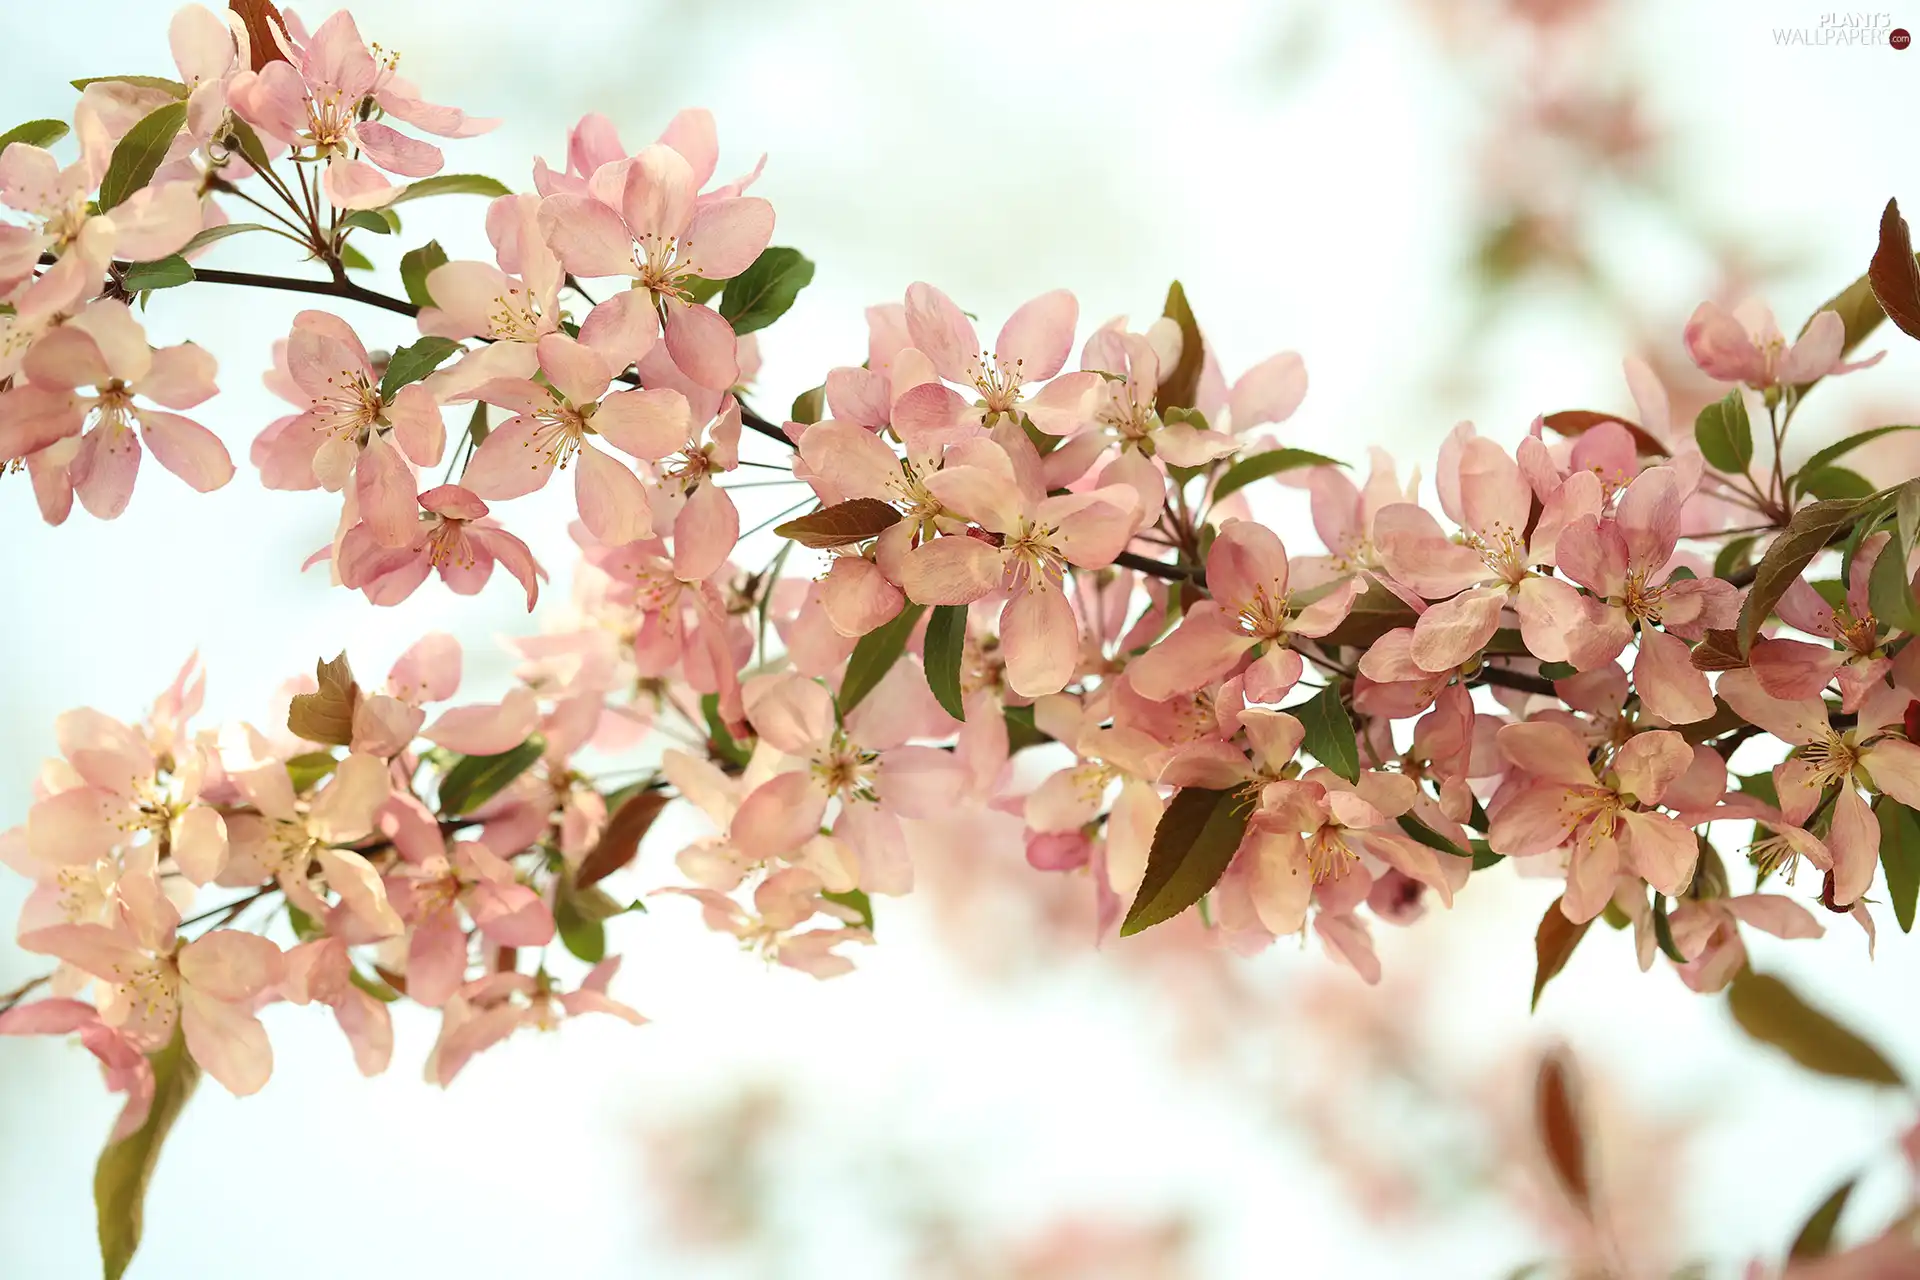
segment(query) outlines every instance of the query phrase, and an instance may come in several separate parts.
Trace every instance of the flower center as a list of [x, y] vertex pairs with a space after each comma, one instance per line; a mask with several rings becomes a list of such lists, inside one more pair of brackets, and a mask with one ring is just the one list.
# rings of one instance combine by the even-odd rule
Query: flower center
[[1243, 634], [1260, 640], [1279, 640], [1285, 637], [1289, 612], [1289, 594], [1270, 582], [1256, 586], [1253, 595], [1243, 601], [1234, 621]]
[[996, 415], [1011, 413], [1020, 397], [1022, 359], [1017, 359], [1010, 364], [987, 351], [971, 362], [970, 372], [974, 386], [981, 396], [989, 423]]
[[1002, 544], [1008, 554], [1005, 582], [1008, 590], [1031, 589], [1033, 575], [1043, 575], [1057, 582], [1064, 574], [1067, 560], [1053, 542], [1059, 531], [1057, 526], [1036, 523], [1023, 516], [1020, 532]]
[[846, 801], [877, 802], [878, 755], [860, 748], [847, 739], [843, 732], [836, 731], [828, 749], [813, 757], [810, 768], [813, 775], [826, 790]]

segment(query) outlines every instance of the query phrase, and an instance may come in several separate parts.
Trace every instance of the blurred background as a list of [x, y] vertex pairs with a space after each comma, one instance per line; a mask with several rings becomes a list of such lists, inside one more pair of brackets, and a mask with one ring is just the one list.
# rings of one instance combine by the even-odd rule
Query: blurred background
[[[1694, 1260], [1711, 1276], [1780, 1251], [1834, 1184], [1873, 1163], [1841, 1235], [1873, 1230], [1905, 1192], [1889, 1144], [1910, 1103], [1810, 1076], [1738, 1036], [1721, 1000], [1692, 996], [1665, 967], [1639, 974], [1626, 936], [1596, 929], [1529, 1019], [1533, 928], [1555, 889], [1502, 872], [1480, 875], [1454, 911], [1378, 933], [1387, 976], [1377, 989], [1290, 943], [1245, 961], [1167, 929], [1095, 951], [1088, 882], [1031, 870], [1004, 831], [986, 831], [965, 863], [922, 860], [914, 896], [878, 903], [878, 944], [833, 983], [761, 967], [672, 901], [615, 923], [619, 994], [655, 1021], [639, 1030], [596, 1019], [486, 1053], [444, 1094], [417, 1079], [435, 1020], [403, 1007], [394, 1070], [363, 1081], [325, 1013], [279, 1005], [265, 1013], [280, 1064], [266, 1092], [242, 1101], [205, 1087], [170, 1140], [151, 1190], [136, 1277], [522, 1276], [1508, 1277], [1540, 1258], [1591, 1262], [1603, 1248], [1557, 1198], [1530, 1127], [1530, 1072], [1544, 1044], [1570, 1043], [1601, 1124], [1601, 1190], [1621, 1275], [1665, 1275]], [[866, 349], [862, 308], [928, 279], [993, 329], [1023, 299], [1061, 285], [1079, 294], [1083, 334], [1112, 314], [1149, 318], [1178, 276], [1229, 375], [1282, 348], [1303, 352], [1313, 387], [1283, 439], [1352, 460], [1375, 442], [1431, 475], [1433, 447], [1460, 417], [1509, 442], [1541, 411], [1631, 409], [1619, 361], [1638, 353], [1665, 376], [1681, 422], [1710, 394], [1685, 365], [1679, 327], [1700, 299], [1765, 295], [1788, 330], [1865, 268], [1887, 196], [1919, 197], [1920, 51], [1779, 44], [1776, 28], [1817, 26], [1815, 4], [1561, 0], [1185, 0], [978, 0], [962, 5], [856, 0], [361, 0], [355, 16], [432, 99], [507, 120], [493, 135], [448, 146], [449, 167], [528, 185], [532, 156], [563, 159], [566, 128], [590, 109], [608, 113], [636, 148], [685, 105], [716, 111], [726, 176], [769, 156], [759, 188], [819, 273], [788, 317], [763, 336], [757, 403], [770, 414]], [[201, 498], [150, 464], [121, 520], [42, 526], [23, 475], [0, 480], [0, 827], [22, 820], [59, 711], [82, 702], [133, 719], [196, 648], [210, 668], [208, 720], [257, 716], [279, 681], [342, 649], [373, 674], [429, 627], [468, 642], [468, 697], [499, 688], [509, 668], [492, 637], [530, 628], [505, 584], [462, 602], [433, 587], [380, 612], [297, 566], [330, 536], [334, 499], [260, 490], [245, 449], [281, 408], [257, 380], [299, 300], [209, 287], [156, 297], [146, 318], [157, 343], [194, 336], [220, 358], [224, 395], [201, 411], [242, 465], [235, 484]], [[91, 1167], [116, 1106], [76, 1045], [0, 1042], [0, 1276], [62, 1280], [94, 1273]], [[0, 5], [0, 125], [68, 111], [75, 76], [171, 72], [159, 0]], [[1881, 955], [1841, 916], [1822, 944], [1753, 943], [1756, 967], [1779, 972], [1920, 1071], [1919, 953], [1882, 908]], [[1915, 353], [1890, 330], [1882, 368], [1824, 389], [1800, 417], [1796, 453], [1871, 422], [1916, 421]], [[456, 256], [486, 257], [476, 201], [408, 205], [406, 234], [369, 250], [383, 267], [432, 234]], [[564, 592], [564, 493], [512, 509]], [[639, 887], [672, 881], [673, 834], [663, 826], [644, 847]], [[244, 239], [221, 247], [218, 265], [298, 271]], [[403, 320], [351, 310], [370, 346], [406, 340]], [[1297, 495], [1280, 492], [1264, 512], [1286, 535], [1306, 528]], [[0, 936], [0, 991], [40, 970]], [[1914, 473], [1914, 459], [1888, 451], [1869, 463], [1883, 482]], [[0, 878], [8, 919], [25, 886]]]

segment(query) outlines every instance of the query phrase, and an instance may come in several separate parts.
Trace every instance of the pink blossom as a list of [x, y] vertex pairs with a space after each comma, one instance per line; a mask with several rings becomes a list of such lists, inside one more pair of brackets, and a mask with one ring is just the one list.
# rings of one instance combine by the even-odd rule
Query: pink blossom
[[706, 889], [668, 887], [657, 892], [681, 894], [701, 903], [703, 917], [709, 929], [731, 935], [772, 961], [824, 980], [853, 971], [853, 962], [835, 951], [844, 944], [872, 944], [871, 934], [863, 928], [848, 927], [801, 929], [816, 913], [846, 920], [849, 910], [820, 897], [821, 882], [811, 873], [793, 866], [769, 876], [754, 891], [752, 912], [722, 893]]
[[421, 514], [411, 543], [401, 547], [384, 546], [366, 521], [355, 524], [342, 537], [336, 563], [342, 584], [362, 591], [373, 604], [394, 605], [409, 597], [430, 573], [437, 573], [450, 589], [461, 595], [477, 594], [490, 578], [496, 563], [506, 568], [526, 591], [528, 611], [534, 609], [544, 572], [525, 543], [492, 520], [485, 502], [460, 485], [442, 485], [419, 495]]
[[1744, 383], [1756, 389], [1811, 382], [1830, 375], [1847, 373], [1876, 364], [1884, 352], [1858, 363], [1844, 363], [1840, 354], [1846, 337], [1841, 317], [1834, 311], [1818, 311], [1799, 338], [1789, 346], [1769, 308], [1752, 299], [1730, 312], [1712, 301], [1702, 302], [1687, 322], [1684, 339], [1689, 356], [1702, 371], [1718, 381]]
[[[892, 409], [895, 425], [902, 435], [945, 440], [964, 438], [1018, 411], [1049, 435], [1070, 436], [1086, 422], [1102, 378], [1091, 371], [1058, 376], [1071, 351], [1078, 304], [1071, 293], [1061, 289], [1040, 296], [1019, 307], [1001, 328], [994, 352], [983, 350], [972, 323], [952, 300], [929, 284], [916, 283], [908, 289], [905, 320], [913, 344], [946, 382], [972, 389], [981, 399], [970, 407], [958, 393], [934, 381], [915, 386], [897, 398]], [[1042, 382], [1047, 385], [1030, 397], [1025, 389]]]
[[561, 992], [548, 974], [494, 973], [466, 985], [444, 1004], [441, 1032], [427, 1061], [426, 1079], [445, 1088], [475, 1055], [497, 1044], [525, 1026], [552, 1031], [562, 1019], [592, 1013], [609, 1014], [636, 1026], [647, 1020], [625, 1004], [608, 997], [606, 990], [621, 961], [615, 956], [596, 965], [575, 991]]
[[489, 206], [485, 225], [499, 265], [463, 260], [448, 262], [430, 272], [425, 283], [433, 304], [422, 309], [418, 319], [421, 333], [461, 339], [476, 337], [488, 340], [429, 377], [428, 386], [439, 399], [452, 402], [471, 398], [473, 392], [495, 378], [528, 379], [540, 369], [536, 344], [559, 329], [561, 314], [559, 294], [565, 273], [540, 234], [537, 218], [539, 199], [530, 195], [498, 197]]

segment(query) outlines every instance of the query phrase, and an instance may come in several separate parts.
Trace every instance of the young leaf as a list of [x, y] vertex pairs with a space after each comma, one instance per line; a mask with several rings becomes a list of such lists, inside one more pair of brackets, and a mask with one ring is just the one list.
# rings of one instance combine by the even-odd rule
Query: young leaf
[[825, 388], [823, 384], [799, 394], [794, 400], [790, 408], [790, 420], [812, 426], [821, 421], [825, 412]]
[[303, 793], [310, 790], [337, 768], [339, 762], [331, 752], [320, 751], [299, 754], [289, 758], [284, 762], [295, 793]]
[[100, 185], [98, 196], [99, 209], [104, 213], [118, 206], [150, 181], [186, 121], [188, 107], [184, 102], [174, 102], [158, 108], [135, 124], [115, 147]]
[[814, 549], [824, 549], [857, 543], [875, 537], [901, 520], [899, 512], [889, 504], [877, 498], [861, 497], [833, 505], [776, 526], [775, 534]]
[[1163, 415], [1173, 408], [1192, 408], [1204, 364], [1204, 341], [1180, 282], [1176, 280], [1170, 285], [1162, 315], [1176, 322], [1182, 339], [1181, 354], [1174, 366], [1161, 380], [1156, 394], [1155, 407]]
[[1910, 430], [1920, 430], [1920, 426], [1901, 424], [1881, 426], [1855, 433], [1819, 450], [1807, 459], [1801, 471], [1817, 469], [1834, 462], [1855, 448], [1887, 434]]
[[0, 135], [0, 154], [12, 143], [18, 142], [42, 148], [49, 147], [63, 138], [70, 132], [69, 126], [63, 121], [52, 119], [29, 120]]
[[1688, 959], [1678, 948], [1672, 933], [1665, 895], [1655, 890], [1653, 897], [1653, 909], [1652, 914], [1656, 943], [1660, 951], [1672, 962], [1679, 965], [1688, 964]]
[[1799, 493], [1821, 499], [1838, 499], [1870, 497], [1875, 491], [1873, 483], [1853, 470], [1833, 465], [1803, 468], [1798, 474], [1797, 485]]
[[1896, 1087], [1904, 1086], [1903, 1078], [1876, 1048], [1806, 1002], [1781, 979], [1744, 969], [1734, 979], [1728, 993], [1728, 1006], [1737, 1024], [1754, 1040], [1773, 1046], [1810, 1071], [1834, 1077]]
[[786, 247], [769, 247], [743, 272], [726, 283], [719, 307], [720, 314], [731, 323], [736, 334], [742, 335], [768, 327], [789, 310], [800, 292], [813, 278], [815, 265], [797, 250]]
[[[553, 913], [557, 932], [563, 945], [570, 954], [585, 963], [596, 964], [606, 957], [605, 916], [596, 916], [592, 910], [583, 910], [577, 895], [564, 889], [557, 896]], [[588, 892], [606, 896], [596, 889]]]
[[105, 1280], [120, 1280], [139, 1245], [143, 1231], [144, 1198], [163, 1143], [196, 1086], [201, 1071], [186, 1051], [183, 1034], [177, 1027], [170, 1042], [150, 1056], [154, 1079], [154, 1092], [147, 1118], [138, 1130], [104, 1149], [97, 1165], [94, 1183], [100, 1249]]
[[1563, 1051], [1553, 1051], [1543, 1058], [1535, 1082], [1535, 1119], [1545, 1152], [1560, 1185], [1583, 1215], [1592, 1215], [1592, 1189], [1589, 1158], [1579, 1104], [1577, 1085], [1570, 1060]]
[[1694, 429], [1695, 438], [1706, 461], [1721, 472], [1741, 474], [1747, 470], [1755, 454], [1751, 426], [1741, 391], [1737, 389], [1702, 409], [1696, 419]]
[[440, 812], [450, 817], [462, 815], [480, 807], [539, 760], [545, 749], [545, 739], [537, 732], [518, 746], [494, 755], [461, 757], [443, 777], [439, 787]]
[[1829, 1252], [1839, 1219], [1859, 1179], [1853, 1178], [1843, 1183], [1820, 1204], [1797, 1233], [1788, 1253], [1789, 1260], [1806, 1260], [1824, 1256]]
[[141, 88], [160, 90], [179, 100], [187, 100], [190, 91], [188, 86], [176, 80], [148, 75], [119, 75], [111, 76], [88, 77], [70, 81], [71, 86], [81, 91], [95, 83], [122, 83]]
[[1878, 246], [1869, 265], [1868, 280], [1875, 298], [1887, 317], [1908, 336], [1920, 338], [1920, 267], [1916, 263], [1907, 224], [1899, 212], [1896, 200], [1890, 199], [1882, 214]]
[[904, 650], [906, 643], [926, 606], [909, 602], [894, 619], [860, 638], [849, 657], [838, 700], [842, 715], [849, 714], [867, 694], [880, 683]]
[[1887, 882], [1888, 894], [1901, 931], [1911, 933], [1915, 919], [1916, 897], [1920, 895], [1920, 818], [1910, 808], [1883, 794], [1875, 800], [1874, 807], [1881, 833], [1880, 858]]
[[484, 175], [470, 174], [444, 174], [418, 180], [405, 187], [388, 203], [387, 208], [416, 198], [452, 194], [477, 195], [492, 199], [512, 193], [510, 188], [496, 179]]
[[1247, 457], [1236, 463], [1224, 473], [1214, 487], [1213, 498], [1215, 503], [1256, 481], [1284, 471], [1317, 466], [1347, 466], [1343, 462], [1308, 450], [1293, 448], [1278, 448]]
[[1305, 727], [1304, 748], [1319, 762], [1349, 782], [1357, 781], [1360, 771], [1358, 748], [1353, 725], [1341, 700], [1338, 685], [1329, 684], [1309, 702], [1291, 709]]
[[400, 270], [403, 287], [409, 300], [422, 307], [435, 305], [426, 282], [432, 271], [448, 262], [448, 256], [437, 240], [430, 240], [425, 244], [409, 251], [401, 257]]
[[942, 707], [957, 720], [966, 720], [960, 684], [960, 672], [967, 630], [968, 607], [964, 605], [940, 605], [933, 608], [924, 638], [924, 657], [929, 688]]
[[1377, 583], [1370, 583], [1356, 599], [1346, 619], [1332, 632], [1321, 639], [1323, 643], [1339, 646], [1368, 648], [1388, 632], [1400, 627], [1411, 627], [1418, 619], [1409, 606], [1397, 596]]
[[1130, 936], [1179, 915], [1213, 888], [1231, 861], [1243, 835], [1251, 806], [1234, 791], [1219, 791], [1190, 787], [1179, 790], [1165, 809], [1155, 833], [1143, 882], [1120, 928], [1121, 936]]
[[1916, 601], [1908, 568], [1909, 560], [1908, 550], [1896, 535], [1885, 544], [1870, 571], [1869, 582], [1869, 601], [1871, 612], [1880, 623], [1913, 634], [1920, 634], [1920, 602]]
[[351, 244], [344, 244], [341, 248], [339, 256], [342, 266], [349, 270], [371, 271], [375, 269], [373, 262], [364, 255], [358, 248]]
[[289, 730], [298, 738], [321, 743], [346, 746], [352, 742], [352, 719], [361, 695], [343, 651], [331, 662], [316, 662], [317, 692], [296, 695], [291, 699], [287, 722]]
[[1458, 857], [1471, 857], [1468, 852], [1412, 814], [1403, 814], [1395, 819], [1401, 830], [1413, 840], [1429, 848]]
[[196, 273], [183, 256], [174, 254], [154, 261], [131, 264], [122, 275], [122, 287], [129, 293], [138, 293], [171, 288], [193, 282]]
[[631, 796], [612, 814], [598, 842], [583, 861], [575, 875], [574, 884], [579, 888], [587, 888], [635, 861], [641, 840], [667, 804], [667, 798], [659, 791], [641, 791]]
[[1546, 985], [1563, 970], [1570, 957], [1591, 926], [1591, 920], [1576, 925], [1567, 918], [1562, 908], [1562, 899], [1557, 898], [1548, 908], [1536, 931], [1536, 973], [1529, 1010], [1535, 1010]]
[[1826, 547], [1842, 540], [1868, 502], [1863, 499], [1840, 499], [1815, 502], [1795, 513], [1786, 528], [1774, 539], [1756, 570], [1754, 581], [1742, 606], [1738, 632], [1742, 652], [1748, 651], [1777, 602], [1811, 561]]
[[458, 340], [430, 335], [394, 352], [388, 365], [379, 390], [383, 400], [390, 400], [402, 388], [429, 375], [464, 345]]
[[484, 442], [489, 432], [488, 413], [486, 403], [476, 400], [473, 412], [470, 417], [466, 433], [474, 448]]

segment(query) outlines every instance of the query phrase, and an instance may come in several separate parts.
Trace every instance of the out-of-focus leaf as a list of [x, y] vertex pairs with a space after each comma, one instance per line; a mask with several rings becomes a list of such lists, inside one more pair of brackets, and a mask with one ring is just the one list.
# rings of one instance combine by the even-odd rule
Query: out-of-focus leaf
[[248, 223], [227, 223], [219, 226], [206, 228], [194, 236], [180, 251], [181, 256], [185, 256], [209, 245], [233, 236], [254, 231], [268, 231], [273, 229], [262, 224]]
[[1154, 836], [1143, 882], [1120, 928], [1121, 936], [1130, 936], [1176, 916], [1201, 899], [1215, 885], [1228, 866], [1244, 832], [1251, 806], [1233, 791], [1217, 791], [1190, 787], [1177, 791], [1162, 816]]
[[141, 88], [160, 90], [179, 100], [185, 100], [189, 95], [190, 91], [188, 86], [179, 81], [163, 77], [147, 75], [114, 75], [82, 78], [70, 81], [71, 86], [82, 91], [94, 83], [122, 83]]
[[1910, 808], [1883, 794], [1873, 802], [1881, 833], [1880, 858], [1887, 882], [1888, 894], [1902, 932], [1912, 932], [1916, 911], [1916, 897], [1920, 895], [1920, 818]]
[[710, 694], [702, 696], [701, 705], [704, 719], [708, 729], [708, 746], [710, 754], [719, 760], [738, 769], [743, 769], [751, 758], [751, 748], [735, 740], [728, 728], [720, 712], [718, 694]]
[[469, 174], [447, 174], [420, 179], [405, 187], [388, 203], [388, 207], [418, 198], [452, 194], [477, 195], [491, 199], [511, 194], [511, 189], [501, 182], [485, 175]]
[[1604, 423], [1614, 423], [1628, 431], [1635, 441], [1637, 452], [1644, 456], [1667, 457], [1669, 452], [1656, 437], [1635, 423], [1615, 415], [1586, 410], [1566, 410], [1544, 415], [1542, 422], [1549, 429], [1565, 437], [1577, 437]]
[[1854, 449], [1877, 438], [1893, 433], [1911, 430], [1920, 430], [1920, 425], [1895, 424], [1880, 426], [1854, 433], [1819, 450], [1809, 457], [1802, 467], [1803, 471], [1823, 467], [1836, 461]]
[[296, 793], [305, 793], [334, 771], [339, 762], [331, 753], [322, 751], [305, 753], [291, 757], [285, 763], [290, 780]]
[[122, 287], [131, 294], [174, 288], [192, 282], [195, 278], [195, 271], [182, 255], [174, 254], [165, 258], [128, 265], [122, 275]]
[[1904, 1085], [1901, 1075], [1876, 1048], [1822, 1012], [1809, 1005], [1781, 979], [1746, 969], [1736, 976], [1728, 992], [1728, 1006], [1737, 1024], [1753, 1039], [1778, 1049], [1808, 1070], [1833, 1077], [1895, 1087]]
[[1558, 1182], [1582, 1215], [1591, 1218], [1593, 1206], [1590, 1161], [1579, 1101], [1579, 1089], [1570, 1060], [1563, 1051], [1555, 1050], [1543, 1058], [1535, 1082], [1535, 1118], [1542, 1145]]
[[811, 548], [824, 549], [858, 543], [875, 537], [901, 520], [901, 514], [888, 503], [876, 498], [860, 497], [833, 505], [776, 526], [774, 533]]
[[873, 909], [869, 895], [858, 888], [843, 892], [823, 892], [820, 896], [826, 900], [858, 912], [860, 917], [856, 926], [871, 931], [874, 923]]
[[468, 813], [480, 807], [539, 760], [545, 749], [545, 739], [537, 732], [515, 748], [494, 755], [461, 757], [443, 777], [439, 787], [440, 809], [443, 815], [453, 817]]
[[145, 1196], [164, 1141], [199, 1081], [200, 1069], [186, 1051], [183, 1034], [177, 1026], [170, 1043], [149, 1056], [154, 1076], [154, 1093], [147, 1118], [140, 1128], [122, 1140], [108, 1144], [98, 1161], [94, 1182], [100, 1248], [105, 1280], [120, 1280], [136, 1252], [143, 1232]]
[[54, 119], [38, 119], [24, 122], [0, 135], [0, 154], [13, 143], [17, 142], [46, 149], [64, 138], [70, 131], [66, 122]]
[[600, 839], [582, 862], [573, 881], [578, 888], [589, 888], [614, 872], [631, 864], [637, 856], [641, 840], [667, 804], [667, 797], [659, 791], [643, 791], [629, 797], [610, 817]]
[[1804, 1260], [1822, 1257], [1829, 1253], [1839, 1219], [1859, 1179], [1853, 1178], [1840, 1185], [1819, 1205], [1797, 1233], [1788, 1253], [1789, 1260]]

